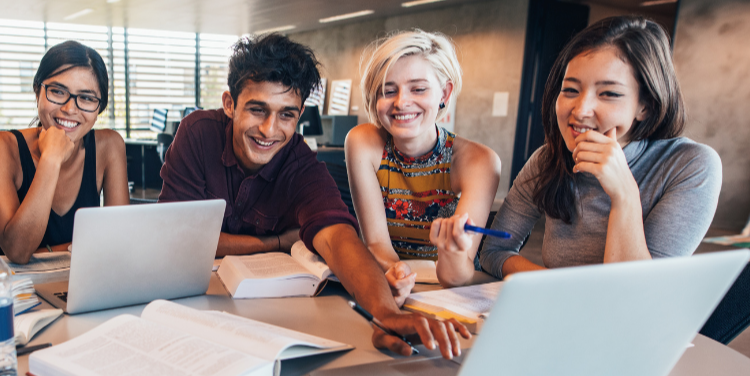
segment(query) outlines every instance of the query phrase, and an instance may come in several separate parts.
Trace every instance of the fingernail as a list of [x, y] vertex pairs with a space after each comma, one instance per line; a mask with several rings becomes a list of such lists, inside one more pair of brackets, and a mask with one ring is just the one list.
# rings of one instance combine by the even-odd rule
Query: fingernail
[[437, 344], [434, 340], [430, 342], [429, 346], [430, 350], [434, 350], [437, 346]]

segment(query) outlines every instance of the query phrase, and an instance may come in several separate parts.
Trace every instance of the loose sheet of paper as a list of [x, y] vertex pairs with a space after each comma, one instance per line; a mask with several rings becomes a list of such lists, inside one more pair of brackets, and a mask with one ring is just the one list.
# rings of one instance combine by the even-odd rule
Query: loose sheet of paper
[[489, 313], [502, 287], [503, 282], [494, 282], [489, 283], [462, 287], [430, 291], [412, 294], [406, 299], [406, 305], [414, 301], [432, 306], [439, 307], [469, 318], [479, 318]]

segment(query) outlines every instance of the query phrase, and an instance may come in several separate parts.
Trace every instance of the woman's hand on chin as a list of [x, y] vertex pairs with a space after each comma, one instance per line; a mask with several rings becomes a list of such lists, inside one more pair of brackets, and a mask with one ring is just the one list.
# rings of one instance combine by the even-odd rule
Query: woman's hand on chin
[[39, 134], [39, 146], [41, 158], [51, 160], [62, 164], [72, 155], [75, 145], [67, 135], [65, 131], [56, 127], [49, 127], [47, 130], [42, 127]]
[[613, 204], [624, 202], [633, 197], [639, 197], [639, 188], [630, 170], [624, 152], [617, 140], [616, 127], [603, 134], [592, 130], [576, 137], [576, 147], [573, 152], [573, 158], [575, 162], [573, 173], [587, 172], [596, 177], [604, 190], [609, 196]]

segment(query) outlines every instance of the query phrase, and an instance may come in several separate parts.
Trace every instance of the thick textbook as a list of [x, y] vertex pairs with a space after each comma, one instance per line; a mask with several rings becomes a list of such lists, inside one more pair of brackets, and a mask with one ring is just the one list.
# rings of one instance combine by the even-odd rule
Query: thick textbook
[[292, 246], [291, 254], [276, 252], [257, 254], [245, 256], [226, 256], [221, 263], [217, 273], [227, 290], [235, 299], [244, 298], [264, 298], [302, 296], [316, 296], [324, 286], [327, 279], [335, 279], [330, 269], [322, 258], [308, 250], [300, 240]]
[[29, 371], [36, 376], [77, 375], [84, 376], [113, 375], [170, 375], [231, 376], [237, 375], [270, 376], [280, 371], [280, 360], [351, 349], [352, 346], [218, 311], [201, 311], [163, 300], [156, 300], [146, 306], [139, 318], [132, 315], [121, 315], [111, 319], [86, 333], [64, 343], [33, 353], [29, 359]]
[[502, 288], [503, 281], [453, 288], [429, 291], [411, 294], [405, 301], [403, 308], [410, 311], [421, 313], [433, 318], [442, 319], [454, 318], [463, 324], [473, 333], [478, 333], [484, 321], [488, 316]]

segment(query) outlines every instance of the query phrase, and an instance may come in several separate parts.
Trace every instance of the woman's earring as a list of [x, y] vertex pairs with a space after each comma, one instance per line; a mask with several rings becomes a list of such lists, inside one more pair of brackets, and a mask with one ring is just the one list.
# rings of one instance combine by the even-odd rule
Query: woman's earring
[[442, 101], [439, 105], [439, 109], [441, 110], [445, 108], [445, 103], [443, 102]]

